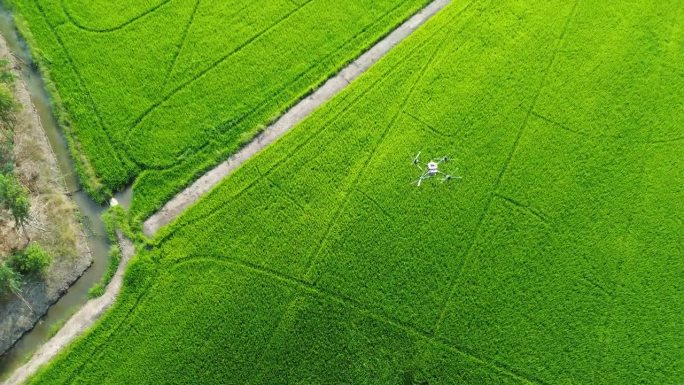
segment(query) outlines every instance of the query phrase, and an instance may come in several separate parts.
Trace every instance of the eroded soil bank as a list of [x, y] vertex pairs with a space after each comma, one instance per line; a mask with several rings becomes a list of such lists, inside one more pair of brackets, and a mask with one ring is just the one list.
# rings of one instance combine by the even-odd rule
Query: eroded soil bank
[[25, 228], [26, 234], [16, 230], [13, 221], [0, 221], [0, 256], [9, 254], [14, 249], [23, 248], [29, 239], [42, 245], [53, 257], [53, 263], [44, 279], [27, 279], [20, 292], [26, 303], [14, 294], [0, 299], [0, 353], [5, 353], [21, 336], [32, 328], [48, 310], [84, 272], [93, 263], [83, 228], [78, 220], [78, 210], [69, 197], [55, 155], [50, 146], [24, 80], [21, 75], [19, 63], [10, 53], [5, 39], [0, 36], [0, 59], [8, 59], [16, 78], [14, 89], [15, 98], [21, 107], [14, 133], [16, 164], [16, 174], [30, 192], [31, 209], [30, 222]]

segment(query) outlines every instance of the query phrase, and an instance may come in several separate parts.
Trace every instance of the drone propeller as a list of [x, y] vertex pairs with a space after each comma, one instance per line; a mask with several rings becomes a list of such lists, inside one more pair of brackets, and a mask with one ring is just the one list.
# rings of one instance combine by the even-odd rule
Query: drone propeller
[[417, 152], [419, 153], [414, 157], [413, 162], [414, 165], [419, 163], [419, 159], [421, 152]]
[[445, 174], [444, 178], [442, 180], [443, 183], [451, 182], [453, 180], [460, 180], [464, 179], [460, 176], [456, 176], [448, 174]]

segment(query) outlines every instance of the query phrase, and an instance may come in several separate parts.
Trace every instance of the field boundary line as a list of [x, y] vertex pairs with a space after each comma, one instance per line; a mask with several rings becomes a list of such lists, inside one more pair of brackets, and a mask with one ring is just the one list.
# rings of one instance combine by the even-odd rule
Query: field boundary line
[[195, 18], [198, 9], [201, 2], [201, 0], [196, 0], [192, 10], [187, 23], [182, 33], [180, 43], [176, 52], [173, 58], [173, 60], [167, 72], [164, 82], [160, 88], [160, 92], [163, 92], [167, 85], [169, 80], [170, 79], [177, 64], [178, 59], [182, 52], [185, 46], [187, 38]]
[[201, 256], [191, 256], [175, 261], [172, 266], [201, 261], [231, 265], [244, 270], [249, 273], [260, 276], [273, 282], [289, 286], [301, 292], [300, 296], [295, 294], [293, 300], [285, 307], [288, 308], [305, 294], [322, 298], [350, 308], [357, 312], [362, 313], [375, 320], [408, 333], [421, 339], [438, 348], [447, 350], [496, 372], [504, 374], [526, 384], [545, 384], [541, 381], [529, 379], [527, 375], [503, 363], [488, 360], [467, 348], [455, 346], [448, 341], [438, 337], [428, 331], [423, 330], [410, 323], [397, 318], [391, 315], [379, 311], [364, 303], [311, 282], [238, 258], [219, 255], [205, 255]]
[[143, 225], [143, 231], [148, 236], [153, 236], [162, 227], [173, 221], [184, 211], [255, 154], [281, 137], [314, 112], [319, 107], [342, 91], [354, 80], [364, 73], [373, 65], [433, 16], [450, 3], [451, 0], [435, 0], [421, 10], [402, 24], [326, 82], [309, 96], [299, 102], [248, 144], [228, 159], [206, 173], [169, 201], [157, 212], [145, 221]]

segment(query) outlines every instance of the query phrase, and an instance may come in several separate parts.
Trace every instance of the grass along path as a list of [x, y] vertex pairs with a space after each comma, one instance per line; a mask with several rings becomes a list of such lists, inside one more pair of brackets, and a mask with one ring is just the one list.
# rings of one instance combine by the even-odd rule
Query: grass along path
[[[362, 55], [311, 95], [297, 104], [242, 150], [228, 160], [210, 171], [164, 206], [164, 208], [150, 217], [144, 224], [145, 233], [149, 236], [153, 236], [159, 228], [173, 220], [239, 166], [262, 149], [282, 136], [321, 105], [333, 97], [385, 55], [395, 46], [448, 4], [451, 0], [435, 0]], [[121, 235], [119, 241], [122, 252], [122, 259], [115, 275], [102, 296], [91, 300], [68, 320], [59, 332], [37, 351], [26, 364], [18, 368], [2, 385], [19, 385], [23, 383], [95, 323], [104, 312], [111, 307], [121, 290], [124, 272], [135, 251], [131, 242]]]

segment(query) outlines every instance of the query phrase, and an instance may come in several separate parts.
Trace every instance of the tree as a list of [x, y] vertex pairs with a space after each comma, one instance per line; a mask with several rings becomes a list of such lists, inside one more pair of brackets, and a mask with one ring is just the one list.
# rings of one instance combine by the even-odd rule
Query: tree
[[15, 161], [13, 148], [14, 132], [14, 126], [16, 122], [16, 114], [20, 107], [16, 102], [11, 87], [15, 78], [13, 74], [8, 70], [9, 62], [6, 60], [0, 60], [0, 173], [7, 174], [13, 170]]
[[10, 212], [15, 222], [15, 226], [24, 228], [24, 226], [29, 219], [30, 209], [30, 204], [28, 196], [28, 191], [17, 179], [14, 175], [0, 175], [0, 208]]
[[23, 228], [29, 218], [30, 210], [30, 203], [28, 197], [28, 192], [21, 185], [22, 189], [10, 202], [10, 210], [14, 219], [15, 223]]
[[0, 263], [0, 296], [4, 296], [10, 293], [16, 295], [33, 313], [34, 311], [26, 299], [22, 296], [21, 285], [22, 284], [21, 275], [15, 271], [9, 266], [5, 263]]
[[[4, 135], [0, 134], [0, 174], [7, 174], [11, 173], [14, 169], [15, 160], [14, 153], [14, 145], [11, 138], [5, 138]], [[0, 127], [0, 132], [4, 131]]]
[[23, 250], [14, 254], [10, 260], [11, 267], [20, 274], [25, 275], [44, 275], [52, 262], [51, 256], [37, 243], [32, 243]]
[[10, 293], [16, 294], [20, 293], [21, 276], [5, 263], [0, 263], [0, 297]]
[[12, 91], [8, 85], [0, 82], [0, 122], [8, 130], [12, 131], [16, 122], [16, 113], [19, 108], [14, 98]]

